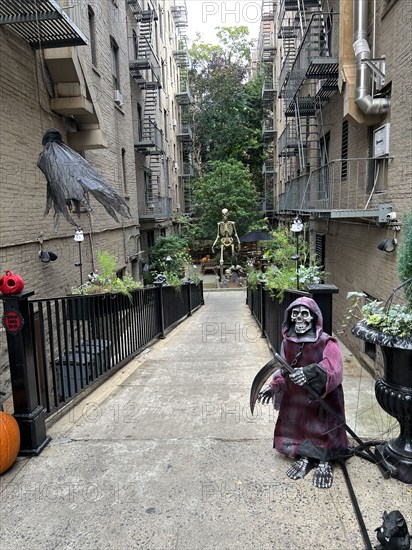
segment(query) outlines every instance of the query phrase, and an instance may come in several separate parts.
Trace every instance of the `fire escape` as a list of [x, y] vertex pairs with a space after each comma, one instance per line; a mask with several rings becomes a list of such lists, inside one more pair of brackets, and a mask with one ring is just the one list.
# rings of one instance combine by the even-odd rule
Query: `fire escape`
[[[339, 14], [323, 12], [321, 0], [282, 0], [278, 19], [278, 35], [283, 45], [283, 63], [279, 81], [279, 97], [282, 98], [286, 124], [278, 140], [278, 155], [282, 160], [282, 174], [285, 190], [279, 197], [279, 212], [298, 212], [335, 218], [352, 217], [376, 217], [380, 219], [385, 215], [388, 205], [378, 203], [377, 196], [386, 190], [387, 158], [378, 159], [364, 158], [349, 159], [342, 155], [341, 159], [329, 161], [327, 150], [327, 140], [322, 127], [322, 109], [329, 101], [338, 88], [339, 54]], [[342, 145], [344, 142], [344, 133], [342, 129]]]
[[177, 138], [181, 144], [182, 150], [182, 162], [181, 171], [179, 175], [182, 184], [184, 199], [184, 213], [188, 215], [192, 214], [193, 210], [192, 181], [195, 173], [192, 161], [193, 141], [190, 106], [193, 102], [189, 86], [189, 78], [190, 60], [188, 52], [186, 34], [188, 22], [187, 15], [187, 9], [185, 0], [180, 0], [175, 2], [171, 9], [178, 35], [177, 49], [173, 52], [179, 71], [177, 90], [175, 96], [176, 101], [180, 108], [180, 118], [179, 127], [177, 133]]
[[[43, 0], [35, 2], [0, 0], [0, 25], [4, 25], [29, 43], [32, 48], [42, 50], [45, 62], [54, 84], [54, 96], [50, 100], [50, 108], [55, 112], [66, 117], [70, 117], [74, 123], [77, 131], [69, 132], [67, 137], [68, 145], [77, 150], [95, 149], [108, 146], [102, 127], [97, 95], [87, 76], [88, 72], [81, 49], [75, 46], [87, 45], [88, 41], [82, 32], [55, 0]], [[64, 9], [71, 14], [78, 15], [75, 4]]]
[[276, 52], [274, 25], [275, 16], [276, 2], [272, 0], [262, 0], [261, 32], [259, 39], [259, 50], [261, 65], [261, 70], [263, 79], [262, 88], [262, 100], [264, 116], [262, 128], [262, 139], [264, 146], [264, 154], [266, 158], [262, 167], [262, 172], [263, 186], [260, 200], [262, 212], [263, 210], [268, 217], [272, 217], [275, 209], [275, 186], [274, 155], [274, 142], [276, 138], [276, 130], [274, 122], [274, 117], [276, 93], [276, 89], [274, 83], [274, 63]]
[[162, 86], [160, 63], [154, 48], [155, 34], [154, 22], [158, 20], [158, 15], [155, 2], [148, 3], [147, 9], [143, 10], [138, 0], [127, 0], [138, 24], [133, 31], [132, 46], [133, 59], [129, 59], [129, 69], [132, 76], [144, 94], [144, 104], [134, 149], [146, 156], [145, 188], [145, 200], [144, 211], [138, 214], [140, 218], [157, 220], [171, 217], [171, 202], [166, 192], [168, 186], [165, 179], [167, 172], [165, 165], [165, 150], [164, 133], [157, 123], [156, 114], [158, 103], [159, 90]]

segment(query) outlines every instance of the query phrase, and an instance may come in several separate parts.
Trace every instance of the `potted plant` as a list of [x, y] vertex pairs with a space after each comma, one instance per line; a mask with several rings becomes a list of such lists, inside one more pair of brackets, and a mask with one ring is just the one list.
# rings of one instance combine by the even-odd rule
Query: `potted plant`
[[[97, 254], [100, 274], [96, 273], [92, 273], [89, 277], [89, 281], [77, 287], [71, 288], [71, 295], [75, 296], [68, 304], [68, 317], [74, 320], [87, 319], [103, 315], [106, 310], [103, 306], [103, 301], [107, 294], [116, 295], [120, 294], [125, 296], [132, 302], [132, 291], [143, 288], [142, 283], [135, 281], [130, 274], [126, 274], [121, 278], [116, 275], [117, 261], [115, 257], [105, 250]], [[89, 296], [89, 300], [85, 299]]]
[[[402, 282], [394, 290], [392, 294], [385, 304], [375, 301], [366, 304], [360, 310], [362, 317], [352, 329], [352, 334], [367, 342], [379, 345], [382, 352], [384, 367], [383, 376], [375, 383], [375, 391], [376, 397], [381, 407], [398, 421], [400, 428], [400, 433], [398, 437], [376, 448], [377, 455], [384, 460], [391, 471], [393, 476], [407, 483], [412, 483], [412, 260], [411, 256], [412, 244], [412, 212], [405, 218], [403, 242], [398, 255], [398, 271]], [[394, 294], [402, 289], [406, 297], [402, 303], [392, 305]], [[352, 303], [351, 314], [358, 306], [359, 298], [366, 295], [359, 293], [351, 293]]]
[[118, 277], [116, 272], [117, 262], [116, 257], [106, 251], [101, 251], [97, 256], [101, 274], [93, 273], [89, 276], [89, 281], [77, 287], [71, 288], [71, 294], [76, 295], [86, 295], [112, 293], [122, 293], [130, 299], [132, 298], [131, 291], [144, 287], [140, 282], [135, 281], [130, 274], [125, 274], [122, 278]]

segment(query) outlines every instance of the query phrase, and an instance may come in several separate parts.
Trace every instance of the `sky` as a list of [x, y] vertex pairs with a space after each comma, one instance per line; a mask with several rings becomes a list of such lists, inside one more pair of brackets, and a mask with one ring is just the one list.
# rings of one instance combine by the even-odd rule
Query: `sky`
[[211, 43], [217, 43], [215, 28], [225, 26], [239, 26], [244, 25], [249, 27], [249, 34], [250, 38], [257, 39], [259, 31], [261, 8], [261, 0], [186, 0], [189, 24], [187, 33], [189, 38], [193, 39], [196, 32], [201, 32], [204, 42]]

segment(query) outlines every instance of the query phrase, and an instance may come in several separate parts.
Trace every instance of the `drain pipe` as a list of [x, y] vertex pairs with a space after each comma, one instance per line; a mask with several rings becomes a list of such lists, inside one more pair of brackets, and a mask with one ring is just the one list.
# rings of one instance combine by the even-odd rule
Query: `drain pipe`
[[367, 115], [384, 114], [388, 112], [390, 107], [390, 100], [386, 98], [373, 98], [371, 95], [371, 88], [370, 69], [366, 63], [362, 63], [362, 60], [371, 58], [370, 48], [367, 39], [368, 17], [368, 0], [353, 0], [354, 27], [353, 34], [353, 48], [355, 53], [356, 73], [355, 104]]

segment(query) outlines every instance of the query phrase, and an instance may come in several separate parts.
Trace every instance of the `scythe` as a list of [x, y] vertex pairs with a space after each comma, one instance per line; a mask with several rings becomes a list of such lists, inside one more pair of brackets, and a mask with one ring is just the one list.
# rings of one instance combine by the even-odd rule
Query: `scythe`
[[[255, 405], [258, 399], [259, 393], [265, 383], [268, 379], [277, 369], [282, 369], [290, 374], [295, 370], [275, 351], [274, 358], [264, 365], [254, 378], [251, 388], [250, 397], [250, 408], [253, 416]], [[323, 408], [346, 430], [367, 454], [370, 461], [378, 465], [381, 469], [383, 475], [386, 479], [390, 477], [390, 472], [384, 464], [378, 462], [377, 458], [370, 449], [368, 445], [360, 439], [358, 435], [354, 432], [327, 402], [319, 396], [315, 390], [309, 384], [303, 384], [312, 398], [318, 401]]]

